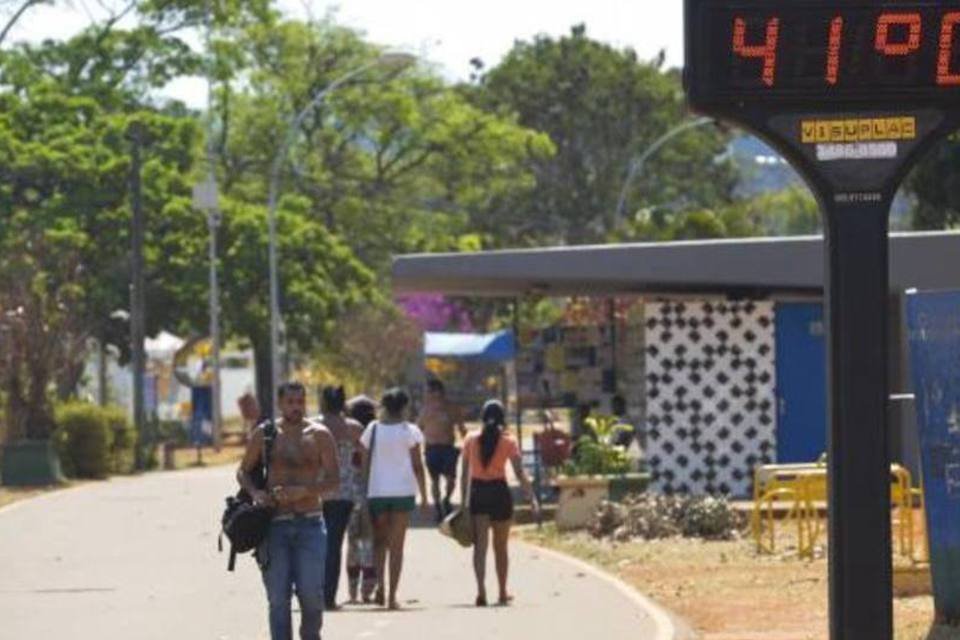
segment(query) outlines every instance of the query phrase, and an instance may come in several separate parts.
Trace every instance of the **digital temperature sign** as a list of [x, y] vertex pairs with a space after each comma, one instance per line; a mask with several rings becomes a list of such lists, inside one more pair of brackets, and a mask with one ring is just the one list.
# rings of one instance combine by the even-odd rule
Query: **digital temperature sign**
[[960, 104], [960, 0], [933, 2], [888, 2], [800, 0], [705, 0], [688, 2], [687, 81], [693, 105], [730, 102], [777, 101], [805, 101], [819, 104], [903, 100], [911, 104]]
[[829, 399], [828, 412], [830, 631], [831, 640], [893, 640], [888, 430], [888, 318], [890, 299], [888, 233], [890, 206], [903, 179], [925, 151], [960, 127], [960, 0], [685, 0], [686, 57], [684, 82], [692, 111], [742, 126], [777, 149], [804, 178], [819, 201], [824, 217], [825, 263], [824, 294], [829, 334], [827, 349]]

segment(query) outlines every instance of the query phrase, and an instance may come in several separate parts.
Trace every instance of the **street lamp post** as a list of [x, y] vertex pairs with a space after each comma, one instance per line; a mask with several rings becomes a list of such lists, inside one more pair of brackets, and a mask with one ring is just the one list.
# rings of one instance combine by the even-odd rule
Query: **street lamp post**
[[271, 166], [268, 200], [269, 281], [270, 295], [270, 358], [271, 386], [267, 413], [271, 418], [275, 415], [274, 400], [280, 377], [279, 336], [279, 327], [280, 321], [276, 229], [276, 212], [279, 196], [279, 183], [284, 163], [303, 122], [311, 112], [319, 106], [328, 95], [355, 77], [375, 67], [402, 69], [414, 63], [416, 58], [410, 54], [398, 53], [383, 53], [375, 60], [360, 66], [346, 73], [315, 94], [308, 104], [291, 119], [278, 151]]
[[214, 89], [213, 78], [214, 60], [212, 56], [212, 11], [211, 0], [205, 2], [205, 46], [207, 58], [207, 112], [206, 116], [207, 138], [206, 152], [207, 174], [205, 180], [194, 187], [194, 205], [206, 213], [209, 232], [209, 314], [211, 349], [211, 401], [212, 435], [215, 448], [219, 450], [222, 439], [222, 412], [221, 401], [219, 293], [217, 266], [217, 234], [221, 218], [216, 177], [216, 152], [214, 140], [213, 94]]
[[674, 138], [680, 134], [692, 129], [716, 122], [711, 117], [701, 117], [676, 126], [655, 141], [642, 153], [631, 162], [630, 169], [621, 189], [616, 211], [618, 220], [622, 218], [630, 185], [642, 173], [645, 163], [658, 151]]

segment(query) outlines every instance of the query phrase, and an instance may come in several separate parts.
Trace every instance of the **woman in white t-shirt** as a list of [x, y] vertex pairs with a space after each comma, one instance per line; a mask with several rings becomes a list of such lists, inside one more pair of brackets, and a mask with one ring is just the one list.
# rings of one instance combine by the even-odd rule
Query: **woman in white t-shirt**
[[404, 420], [404, 414], [410, 400], [405, 390], [395, 388], [386, 392], [381, 401], [384, 411], [383, 419], [372, 423], [366, 428], [360, 442], [370, 457], [367, 502], [374, 528], [374, 548], [379, 583], [374, 601], [384, 605], [386, 556], [389, 551], [390, 585], [387, 603], [390, 609], [398, 609], [397, 590], [403, 562], [403, 550], [410, 514], [416, 507], [416, 494], [421, 495], [421, 508], [428, 509], [425, 479], [421, 452], [424, 440], [422, 432], [417, 426]]

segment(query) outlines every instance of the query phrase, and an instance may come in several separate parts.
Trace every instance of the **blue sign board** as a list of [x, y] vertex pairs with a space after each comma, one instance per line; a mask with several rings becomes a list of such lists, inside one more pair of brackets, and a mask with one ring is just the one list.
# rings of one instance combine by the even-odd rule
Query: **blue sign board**
[[191, 442], [196, 446], [211, 446], [213, 442], [213, 421], [212, 390], [210, 386], [191, 387], [191, 403], [192, 409], [190, 427]]
[[907, 296], [907, 324], [909, 332], [910, 358], [917, 413], [931, 567], [935, 605], [938, 616], [948, 621], [960, 622], [960, 292], [938, 292], [934, 293], [915, 293]]

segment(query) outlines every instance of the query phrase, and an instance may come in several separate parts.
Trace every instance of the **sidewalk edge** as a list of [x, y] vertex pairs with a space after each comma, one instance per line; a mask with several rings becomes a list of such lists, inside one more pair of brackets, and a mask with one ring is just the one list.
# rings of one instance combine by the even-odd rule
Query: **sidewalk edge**
[[511, 539], [511, 543], [516, 543], [526, 547], [532, 551], [538, 552], [559, 561], [573, 566], [587, 574], [597, 578], [611, 586], [632, 602], [639, 608], [652, 620], [656, 630], [655, 635], [649, 640], [676, 640], [677, 636], [676, 628], [669, 614], [658, 605], [634, 588], [619, 578], [585, 561], [562, 552], [524, 541]]
[[101, 479], [82, 479], [75, 482], [75, 484], [53, 488], [47, 491], [42, 491], [36, 495], [16, 500], [6, 505], [0, 507], [0, 516], [17, 509], [37, 502], [49, 500], [76, 492], [107, 486], [112, 483], [132, 482], [147, 478], [178, 475], [185, 475], [195, 473], [202, 473], [209, 470], [232, 465], [215, 465], [208, 467], [179, 469], [175, 470], [153, 471], [140, 472], [128, 475], [116, 475]]

